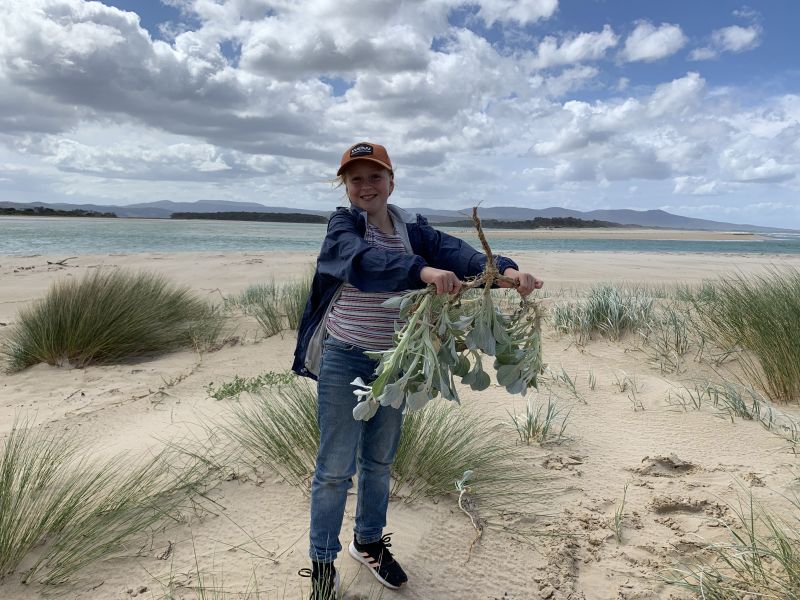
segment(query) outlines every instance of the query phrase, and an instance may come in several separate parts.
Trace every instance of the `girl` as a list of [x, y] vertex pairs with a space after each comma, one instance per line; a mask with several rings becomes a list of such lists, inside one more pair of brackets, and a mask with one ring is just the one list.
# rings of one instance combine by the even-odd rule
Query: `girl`
[[[408, 578], [389, 550], [391, 533], [384, 535], [390, 485], [390, 470], [398, 445], [403, 417], [402, 410], [382, 406], [368, 422], [354, 419], [352, 411], [357, 402], [351, 383], [357, 376], [370, 382], [378, 362], [364, 355], [364, 351], [390, 349], [400, 310], [383, 307], [384, 300], [409, 290], [434, 285], [438, 294], [457, 293], [466, 277], [478, 275], [484, 268], [486, 257], [461, 240], [431, 228], [424, 217], [408, 213], [387, 202], [394, 189], [393, 167], [385, 147], [369, 142], [360, 142], [345, 150], [337, 174], [346, 191], [351, 206], [338, 209], [331, 217], [318, 260], [310, 295], [299, 329], [293, 371], [318, 380], [318, 415], [320, 443], [311, 490], [310, 569], [301, 569], [301, 575], [312, 577], [312, 600], [334, 600], [338, 592], [338, 576], [333, 562], [342, 548], [339, 539], [348, 490], [352, 485], [352, 477], [358, 472], [358, 489], [354, 536], [348, 547], [351, 556], [371, 569], [374, 576], [386, 587], [397, 590]], [[520, 273], [512, 260], [499, 256], [495, 257], [499, 272], [518, 281], [517, 290], [523, 296], [542, 286], [542, 281], [527, 273]]]

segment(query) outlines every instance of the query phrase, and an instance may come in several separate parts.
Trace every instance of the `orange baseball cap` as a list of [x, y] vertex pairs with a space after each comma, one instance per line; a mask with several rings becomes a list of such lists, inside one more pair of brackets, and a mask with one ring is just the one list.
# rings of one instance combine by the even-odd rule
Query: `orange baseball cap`
[[341, 175], [349, 164], [356, 160], [368, 160], [378, 164], [387, 169], [393, 173], [393, 168], [385, 147], [381, 145], [368, 142], [359, 142], [348, 148], [343, 154], [340, 167], [337, 172], [337, 176]]

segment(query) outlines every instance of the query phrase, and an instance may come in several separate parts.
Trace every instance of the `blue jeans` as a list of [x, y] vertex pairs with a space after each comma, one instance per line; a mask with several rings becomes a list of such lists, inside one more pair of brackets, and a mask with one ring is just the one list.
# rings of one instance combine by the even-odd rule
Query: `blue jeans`
[[318, 383], [318, 421], [320, 429], [320, 443], [311, 490], [310, 557], [315, 561], [332, 562], [342, 549], [339, 539], [348, 491], [353, 485], [352, 479], [358, 468], [358, 487], [354, 534], [360, 543], [377, 542], [382, 536], [385, 525], [390, 488], [390, 470], [398, 447], [403, 420], [402, 409], [382, 406], [370, 420], [362, 421], [354, 419], [352, 411], [359, 399], [353, 394], [354, 386], [350, 383], [358, 376], [366, 382], [372, 381], [377, 363], [363, 354], [363, 349], [328, 337], [324, 343]]

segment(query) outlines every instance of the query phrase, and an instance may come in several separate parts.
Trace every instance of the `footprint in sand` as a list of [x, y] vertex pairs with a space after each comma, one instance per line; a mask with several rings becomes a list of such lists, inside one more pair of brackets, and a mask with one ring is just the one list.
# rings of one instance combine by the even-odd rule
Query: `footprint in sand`
[[677, 477], [697, 471], [702, 470], [699, 466], [687, 461], [681, 459], [673, 453], [668, 456], [656, 456], [652, 457], [646, 456], [642, 459], [640, 466], [628, 470], [641, 475], [656, 477]]
[[718, 519], [723, 517], [727, 511], [725, 507], [717, 503], [703, 499], [699, 499], [688, 497], [679, 497], [663, 495], [654, 497], [651, 501], [649, 506], [651, 511], [657, 514], [662, 515], [676, 513], [688, 513], [693, 514], [702, 513], [707, 516]]

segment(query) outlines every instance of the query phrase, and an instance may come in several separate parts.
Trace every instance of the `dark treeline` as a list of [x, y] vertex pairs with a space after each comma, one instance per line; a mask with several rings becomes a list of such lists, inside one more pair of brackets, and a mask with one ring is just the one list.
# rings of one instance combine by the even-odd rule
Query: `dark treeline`
[[[559, 228], [603, 228], [636, 227], [629, 225], [624, 225], [617, 223], [598, 220], [586, 220], [573, 217], [559, 217], [551, 218], [537, 217], [531, 220], [508, 221], [493, 219], [481, 219], [481, 225], [485, 228], [516, 229]], [[474, 227], [473, 221], [469, 220], [449, 223], [442, 223], [443, 226], [458, 227]]]
[[9, 216], [47, 216], [70, 217], [92, 217], [117, 218], [117, 214], [110, 212], [105, 212], [89, 211], [80, 209], [66, 210], [51, 209], [51, 208], [36, 206], [37, 207], [19, 209], [15, 208], [6, 208], [0, 207], [0, 215]]
[[242, 212], [211, 212], [207, 213], [187, 212], [176, 212], [171, 214], [170, 219], [197, 219], [220, 220], [251, 221], [276, 222], [313, 223], [327, 223], [327, 218], [321, 215], [297, 213]]

